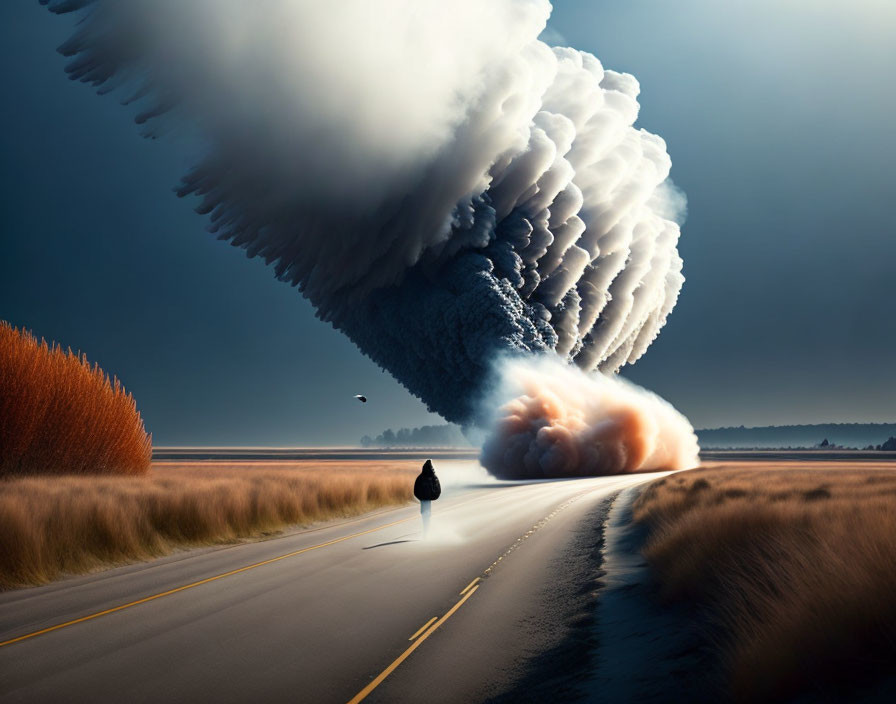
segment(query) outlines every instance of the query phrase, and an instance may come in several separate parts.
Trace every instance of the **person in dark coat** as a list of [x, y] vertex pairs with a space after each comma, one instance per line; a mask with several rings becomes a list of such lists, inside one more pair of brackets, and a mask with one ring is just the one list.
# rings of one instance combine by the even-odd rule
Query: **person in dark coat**
[[414, 495], [421, 503], [421, 514], [423, 523], [424, 537], [428, 536], [431, 513], [431, 502], [438, 499], [441, 493], [441, 488], [439, 480], [435, 473], [431, 460], [427, 459], [423, 466], [421, 473], [415, 480], [414, 489]]

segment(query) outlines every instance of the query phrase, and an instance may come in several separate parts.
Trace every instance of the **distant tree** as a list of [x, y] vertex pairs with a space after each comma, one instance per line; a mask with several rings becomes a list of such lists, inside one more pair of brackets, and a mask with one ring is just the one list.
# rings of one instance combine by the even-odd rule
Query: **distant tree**
[[849, 447], [865, 447], [878, 444], [881, 438], [896, 437], [896, 423], [828, 423], [818, 424], [778, 426], [709, 428], [696, 431], [701, 445], [705, 449], [723, 449], [754, 448], [781, 449], [789, 446], [795, 449], [821, 448], [817, 437], [828, 438], [827, 450]]
[[417, 428], [402, 428], [397, 431], [388, 428], [375, 438], [365, 436], [361, 440], [361, 446], [395, 447], [399, 446], [412, 447], [460, 447], [469, 446], [469, 443], [457, 426], [450, 424], [432, 426], [424, 426]]
[[820, 447], [828, 447], [830, 443], [829, 442], [827, 438], [825, 438], [821, 443], [819, 446]]
[[896, 437], [891, 436], [888, 440], [881, 445], [879, 449], [883, 451], [896, 451]]

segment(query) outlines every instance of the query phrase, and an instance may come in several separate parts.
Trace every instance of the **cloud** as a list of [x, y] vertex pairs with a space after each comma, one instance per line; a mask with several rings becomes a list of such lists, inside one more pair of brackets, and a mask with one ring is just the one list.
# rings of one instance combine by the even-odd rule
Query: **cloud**
[[677, 244], [685, 200], [668, 179], [671, 163], [662, 139], [636, 127], [639, 85], [633, 76], [606, 70], [593, 55], [540, 42], [552, 6], [545, 0], [345, 0], [337, 7], [314, 0], [43, 0], [55, 13], [79, 12], [82, 20], [60, 50], [69, 57], [68, 75], [135, 105], [141, 130], [154, 137], [179, 128], [203, 136], [204, 151], [176, 190], [209, 216], [211, 233], [271, 265], [277, 277], [297, 287], [318, 312], [436, 412], [461, 425], [485, 422], [480, 410], [496, 355], [552, 353], [586, 371], [612, 372], [639, 359], [666, 321], [683, 282]]

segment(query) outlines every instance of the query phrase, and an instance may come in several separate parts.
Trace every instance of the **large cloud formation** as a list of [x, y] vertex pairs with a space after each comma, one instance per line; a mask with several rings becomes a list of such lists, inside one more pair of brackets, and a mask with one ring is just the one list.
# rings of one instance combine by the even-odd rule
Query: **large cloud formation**
[[79, 12], [82, 20], [60, 51], [68, 57], [68, 75], [137, 105], [137, 123], [153, 138], [175, 128], [200, 137], [205, 149], [176, 191], [182, 196], [195, 196], [215, 235], [272, 265], [277, 277], [298, 287], [324, 319], [349, 336], [362, 350], [446, 420], [475, 423], [496, 354], [552, 354], [587, 371], [612, 372], [639, 359], [667, 319], [683, 282], [677, 244], [684, 199], [669, 180], [670, 160], [662, 139], [635, 126], [639, 85], [633, 76], [608, 70], [591, 54], [538, 41], [552, 8], [547, 0], [346, 0], [335, 4], [304, 0], [40, 0], [56, 13]]

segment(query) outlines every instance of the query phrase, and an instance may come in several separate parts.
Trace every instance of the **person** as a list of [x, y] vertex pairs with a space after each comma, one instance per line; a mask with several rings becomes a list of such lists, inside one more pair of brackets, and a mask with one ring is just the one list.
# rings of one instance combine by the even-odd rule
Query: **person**
[[414, 485], [414, 495], [421, 503], [421, 513], [423, 525], [424, 538], [428, 537], [431, 513], [431, 502], [438, 499], [441, 493], [441, 488], [439, 480], [435, 473], [431, 460], [427, 459], [423, 466], [421, 473], [416, 479]]

